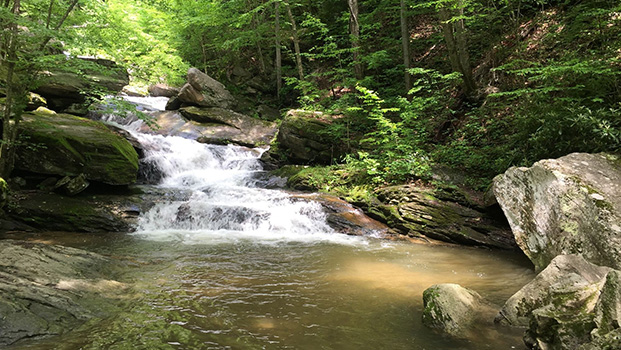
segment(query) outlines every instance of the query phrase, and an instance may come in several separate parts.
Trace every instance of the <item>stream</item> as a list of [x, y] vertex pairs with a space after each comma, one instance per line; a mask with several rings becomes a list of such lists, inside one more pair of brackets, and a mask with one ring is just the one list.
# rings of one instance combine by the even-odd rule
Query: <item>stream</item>
[[[347, 236], [334, 232], [328, 225], [320, 204], [293, 197], [285, 191], [265, 188], [266, 177], [258, 159], [264, 150], [202, 144], [187, 139], [138, 132], [140, 121], [125, 125], [145, 148], [145, 162], [159, 173], [159, 188], [171, 193], [170, 197], [140, 216], [136, 232], [93, 235], [63, 232], [43, 234], [37, 239], [98, 252], [115, 260], [109, 272], [123, 287], [118, 307], [103, 318], [94, 318], [75, 330], [51, 339], [23, 343], [14, 349], [417, 349], [524, 349], [521, 330], [484, 326], [465, 339], [457, 340], [440, 335], [424, 327], [421, 322], [423, 290], [436, 283], [456, 283], [475, 290], [499, 306], [534, 277], [531, 265], [522, 255], [511, 252], [441, 245], [423, 245], [385, 240], [374, 236]], [[162, 99], [131, 99], [151, 111], [161, 109]]]

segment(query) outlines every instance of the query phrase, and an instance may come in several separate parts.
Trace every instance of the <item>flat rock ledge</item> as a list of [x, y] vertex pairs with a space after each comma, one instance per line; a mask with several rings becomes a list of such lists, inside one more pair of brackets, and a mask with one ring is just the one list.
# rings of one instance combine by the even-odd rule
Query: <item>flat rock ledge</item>
[[109, 263], [108, 259], [100, 255], [78, 249], [16, 240], [0, 240], [0, 316], [0, 347], [12, 345], [24, 340], [41, 339], [61, 334], [94, 317], [103, 317], [114, 308], [113, 300], [126, 290], [126, 286], [119, 282], [106, 279], [101, 271], [102, 267]]

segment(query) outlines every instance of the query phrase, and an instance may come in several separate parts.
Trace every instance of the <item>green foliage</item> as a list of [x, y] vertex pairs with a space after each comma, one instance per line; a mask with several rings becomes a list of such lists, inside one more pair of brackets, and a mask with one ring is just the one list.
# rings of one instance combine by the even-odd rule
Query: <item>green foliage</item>
[[[374, 92], [361, 86], [357, 86], [361, 107], [349, 107], [348, 112], [358, 119], [365, 119], [371, 122], [371, 130], [366, 133], [364, 138], [359, 141], [363, 151], [359, 151], [355, 156], [349, 155], [345, 160], [350, 167], [362, 169], [371, 181], [376, 184], [402, 182], [428, 176], [430, 169], [430, 162], [425, 152], [417, 146], [415, 135], [405, 124], [412, 121], [407, 119], [403, 120], [399, 116], [395, 116], [396, 121], [388, 117], [389, 113], [399, 113], [399, 108], [382, 108], [383, 100]], [[412, 114], [406, 114], [410, 119], [414, 118]]]

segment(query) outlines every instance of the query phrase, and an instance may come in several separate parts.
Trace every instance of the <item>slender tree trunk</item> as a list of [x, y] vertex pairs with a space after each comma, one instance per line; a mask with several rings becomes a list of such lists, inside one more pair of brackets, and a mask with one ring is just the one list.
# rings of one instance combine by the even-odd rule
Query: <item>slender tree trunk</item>
[[[262, 52], [262, 49], [260, 39], [256, 41], [257, 48], [257, 52], [260, 65], [261, 73], [265, 73], [266, 71], [266, 67]], [[256, 33], [256, 31], [258, 27], [258, 21], [257, 17], [253, 14], [252, 25], [253, 29]]]
[[[2, 119], [2, 139], [0, 145], [0, 177], [8, 177], [12, 171], [14, 162], [14, 150], [18, 124], [20, 116], [15, 114], [19, 114], [19, 108], [15, 108], [15, 103], [18, 91], [14, 79], [15, 68], [17, 60], [18, 40], [18, 27], [16, 22], [12, 21], [9, 28], [8, 34], [8, 42], [6, 55], [3, 63], [6, 67], [6, 93], [5, 104]], [[19, 15], [21, 7], [20, 0], [15, 0], [11, 11], [16, 20]]]
[[275, 56], [276, 84], [277, 90], [277, 97], [280, 98], [280, 92], [282, 88], [282, 62], [281, 53], [280, 30], [280, 2], [276, 0], [275, 5], [275, 51], [276, 49]]
[[[67, 18], [79, 1], [80, 0], [73, 0], [73, 1], [69, 6], [63, 16], [54, 29], [56, 31], [58, 31], [62, 26]], [[49, 36], [44, 39], [44, 40], [40, 46], [40, 51], [41, 49], [42, 51], [52, 38], [53, 37]]]
[[48, 14], [46, 22], [46, 29], [49, 29], [50, 24], [51, 20], [52, 13], [54, 2], [54, 0], [50, 0], [50, 2], [48, 10]]
[[[458, 21], [451, 21], [453, 12], [448, 7], [443, 7], [439, 9], [439, 17], [441, 21], [442, 29], [449, 55], [449, 59], [453, 70], [462, 74], [463, 84], [465, 94], [469, 96], [473, 94], [476, 90], [476, 86], [472, 74], [467, 47], [467, 43], [464, 20], [460, 18]], [[458, 0], [458, 14], [463, 17], [463, 4], [461, 0]]]
[[350, 15], [349, 23], [350, 29], [352, 52], [353, 50], [354, 71], [355, 77], [360, 81], [363, 77], [363, 69], [362, 65], [359, 60], [360, 48], [360, 34], [359, 15], [358, 0], [348, 0], [348, 4]]
[[298, 34], [297, 29], [296, 23], [291, 10], [289, 3], [285, 3], [286, 9], [292, 26], [294, 49], [295, 51], [296, 63], [299, 77], [300, 81], [304, 79], [304, 74], [303, 70], [302, 63], [300, 48], [300, 42]]
[[406, 94], [411, 90], [412, 86], [411, 80], [411, 76], [408, 70], [410, 67], [409, 44], [410, 39], [409, 28], [407, 17], [405, 0], [400, 0], [400, 20], [402, 41], [403, 61], [405, 69], [404, 78]]

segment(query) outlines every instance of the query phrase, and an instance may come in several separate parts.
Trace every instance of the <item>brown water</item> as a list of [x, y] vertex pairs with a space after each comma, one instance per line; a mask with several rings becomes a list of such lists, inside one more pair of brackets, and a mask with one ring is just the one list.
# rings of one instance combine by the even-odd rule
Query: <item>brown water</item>
[[[93, 319], [80, 328], [56, 338], [20, 345], [17, 349], [428, 349], [524, 349], [519, 331], [482, 324], [468, 339], [456, 340], [435, 333], [421, 325], [422, 291], [435, 283], [457, 283], [474, 290], [499, 305], [534, 277], [532, 270], [523, 257], [511, 253], [450, 246], [428, 246], [372, 239], [353, 239], [342, 242], [273, 242], [247, 239], [189, 244], [178, 241], [154, 241], [131, 235], [113, 234], [103, 236], [61, 234], [34, 237], [38, 240], [83, 248], [111, 257], [116, 262], [109, 272], [114, 279], [128, 287], [120, 311], [112, 311], [107, 319]], [[119, 284], [111, 283], [110, 288], [119, 288]]]

